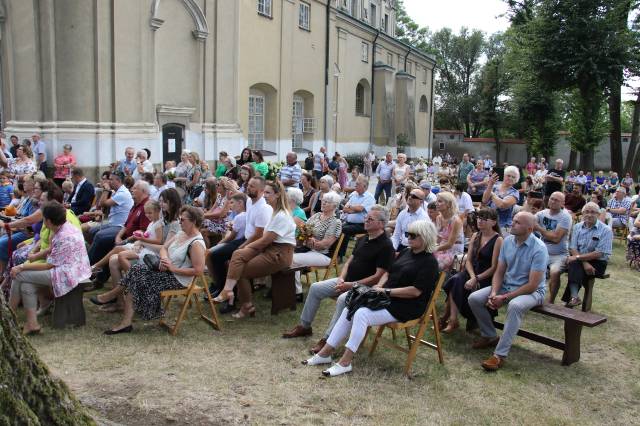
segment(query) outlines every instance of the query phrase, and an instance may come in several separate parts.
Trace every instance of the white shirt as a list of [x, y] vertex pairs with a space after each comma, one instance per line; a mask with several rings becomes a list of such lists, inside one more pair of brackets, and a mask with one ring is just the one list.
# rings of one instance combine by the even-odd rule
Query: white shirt
[[426, 212], [423, 208], [418, 208], [415, 212], [411, 213], [407, 207], [398, 214], [394, 231], [391, 239], [394, 249], [397, 250], [399, 245], [401, 244], [406, 247], [408, 246], [408, 239], [404, 236], [410, 224], [417, 220], [426, 220], [431, 222], [431, 220]]
[[275, 243], [288, 244], [295, 246], [296, 245], [295, 234], [296, 226], [292, 216], [285, 211], [281, 211], [272, 217], [265, 229], [264, 232], [275, 232], [278, 236], [274, 241]]
[[464, 213], [474, 211], [473, 203], [470, 195], [466, 192], [462, 192], [459, 197], [456, 197], [458, 201], [458, 209], [460, 213]]
[[428, 208], [428, 206], [431, 202], [435, 202], [437, 200], [437, 196], [434, 193], [430, 192], [429, 193], [426, 197], [423, 203], [423, 208], [425, 211], [426, 212]]
[[273, 211], [272, 207], [266, 203], [264, 197], [262, 197], [254, 204], [252, 199], [248, 197], [246, 208], [246, 220], [244, 236], [248, 240], [255, 234], [256, 228], [265, 228], [270, 222], [272, 217]]
[[79, 182], [76, 187], [76, 191], [74, 191], [74, 193], [70, 203], [72, 203], [76, 202], [76, 197], [78, 192], [82, 186], [87, 180], [88, 179], [84, 178]]
[[[148, 160], [145, 160], [142, 164], [143, 168], [143, 172], [147, 173], [148, 172], [153, 172], [153, 167], [152, 163]], [[140, 174], [137, 167], [136, 167], [132, 174], [132, 176], [135, 180], [139, 180], [141, 177], [141, 172]]]

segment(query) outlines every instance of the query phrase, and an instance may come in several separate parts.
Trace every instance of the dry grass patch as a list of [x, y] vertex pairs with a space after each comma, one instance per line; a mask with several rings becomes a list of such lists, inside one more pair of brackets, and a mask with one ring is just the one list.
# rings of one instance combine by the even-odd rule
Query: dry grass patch
[[[637, 424], [637, 409], [640, 398], [640, 341], [637, 330], [640, 309], [636, 302], [640, 293], [639, 275], [624, 266], [622, 249], [617, 243], [615, 258], [609, 268], [612, 278], [596, 283], [593, 309], [608, 316], [608, 322], [596, 328], [583, 330], [581, 361], [569, 367], [560, 366], [561, 352], [520, 338], [516, 341], [506, 368], [494, 374], [484, 373], [478, 364], [490, 351], [473, 351], [468, 347], [473, 337], [462, 331], [444, 337], [445, 365], [438, 364], [436, 352], [426, 348], [421, 351], [413, 367], [414, 377], [409, 381], [402, 376], [403, 354], [380, 347], [371, 359], [363, 349], [355, 359], [353, 375], [328, 380], [320, 377], [320, 367], [304, 367], [299, 362], [308, 356], [307, 351], [327, 326], [334, 304], [325, 300], [315, 323], [316, 335], [309, 339], [282, 340], [279, 333], [297, 323], [300, 311], [269, 316], [269, 302], [257, 295], [258, 313], [255, 319], [235, 321], [224, 315], [224, 332], [216, 332], [191, 313], [177, 337], [172, 337], [154, 323], [135, 322], [131, 335], [105, 336], [101, 332], [116, 322], [117, 317], [103, 313], [87, 302], [87, 326], [76, 330], [55, 331], [45, 321], [45, 333], [31, 340], [53, 372], [66, 381], [82, 401], [103, 418], [116, 423], [153, 425], [174, 424], [488, 424]], [[563, 338], [562, 322], [535, 314], [526, 316], [525, 328]]]

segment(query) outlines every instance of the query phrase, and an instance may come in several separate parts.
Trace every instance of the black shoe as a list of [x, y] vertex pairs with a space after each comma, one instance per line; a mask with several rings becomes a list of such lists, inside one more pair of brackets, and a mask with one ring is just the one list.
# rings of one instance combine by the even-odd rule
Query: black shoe
[[270, 287], [266, 293], [265, 293], [263, 297], [266, 299], [271, 299], [272, 297], [272, 291]]
[[99, 306], [116, 303], [117, 299], [117, 298], [104, 302], [100, 302], [97, 297], [98, 296], [91, 296], [89, 299], [92, 303]]
[[124, 333], [128, 333], [132, 332], [133, 328], [132, 325], [129, 325], [129, 326], [116, 330], [108, 330], [104, 331], [104, 334], [107, 335], [112, 335]]
[[235, 311], [235, 305], [231, 305], [226, 301], [224, 302], [223, 302], [219, 309], [219, 313], [222, 314], [226, 314], [231, 313]]
[[296, 294], [296, 302], [298, 303], [302, 303], [304, 299], [304, 295], [303, 293], [300, 293]]

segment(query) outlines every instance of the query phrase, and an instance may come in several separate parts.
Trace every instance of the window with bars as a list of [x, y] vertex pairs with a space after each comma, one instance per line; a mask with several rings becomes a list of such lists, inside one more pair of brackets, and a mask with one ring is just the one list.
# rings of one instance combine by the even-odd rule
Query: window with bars
[[356, 89], [356, 96], [355, 109], [356, 115], [364, 115], [365, 90], [363, 85], [360, 83], [358, 83]]
[[368, 43], [364, 42], [362, 42], [361, 47], [361, 60], [364, 62], [368, 62], [369, 52], [368, 47]]
[[292, 121], [292, 140], [293, 148], [302, 148], [302, 143], [304, 139], [304, 101], [302, 97], [298, 96], [294, 96], [293, 102]]
[[263, 149], [264, 141], [264, 117], [265, 113], [264, 104], [264, 96], [254, 95], [249, 95], [249, 113], [248, 136], [248, 143], [250, 148], [259, 150]]
[[299, 27], [305, 30], [310, 30], [310, 5], [306, 3], [302, 2], [300, 2], [299, 9]]
[[259, 14], [264, 15], [270, 17], [272, 17], [272, 0], [258, 0], [257, 3], [257, 10]]

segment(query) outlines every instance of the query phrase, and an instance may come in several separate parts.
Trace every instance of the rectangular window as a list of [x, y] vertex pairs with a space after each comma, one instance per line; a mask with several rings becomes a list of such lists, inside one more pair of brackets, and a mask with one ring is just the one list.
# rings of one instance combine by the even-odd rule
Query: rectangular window
[[391, 53], [387, 53], [387, 63], [389, 66], [393, 66], [393, 54]]
[[368, 48], [368, 44], [364, 42], [362, 42], [361, 47], [361, 60], [364, 62], [368, 62], [369, 53]]
[[257, 9], [258, 13], [265, 16], [272, 17], [272, 0], [258, 0], [257, 3]]
[[248, 143], [250, 148], [255, 149], [263, 149], [264, 141], [264, 96], [249, 95], [249, 114], [248, 137]]
[[376, 5], [372, 3], [371, 5], [370, 3], [370, 8], [369, 21], [372, 26], [377, 27], [377, 18]]
[[310, 30], [310, 5], [306, 3], [302, 2], [300, 3], [299, 14], [299, 27], [306, 30]]
[[387, 14], [384, 15], [383, 29], [385, 33], [389, 34], [389, 15]]
[[439, 150], [444, 151], [445, 149], [445, 144], [444, 142], [440, 142], [439, 145]]

